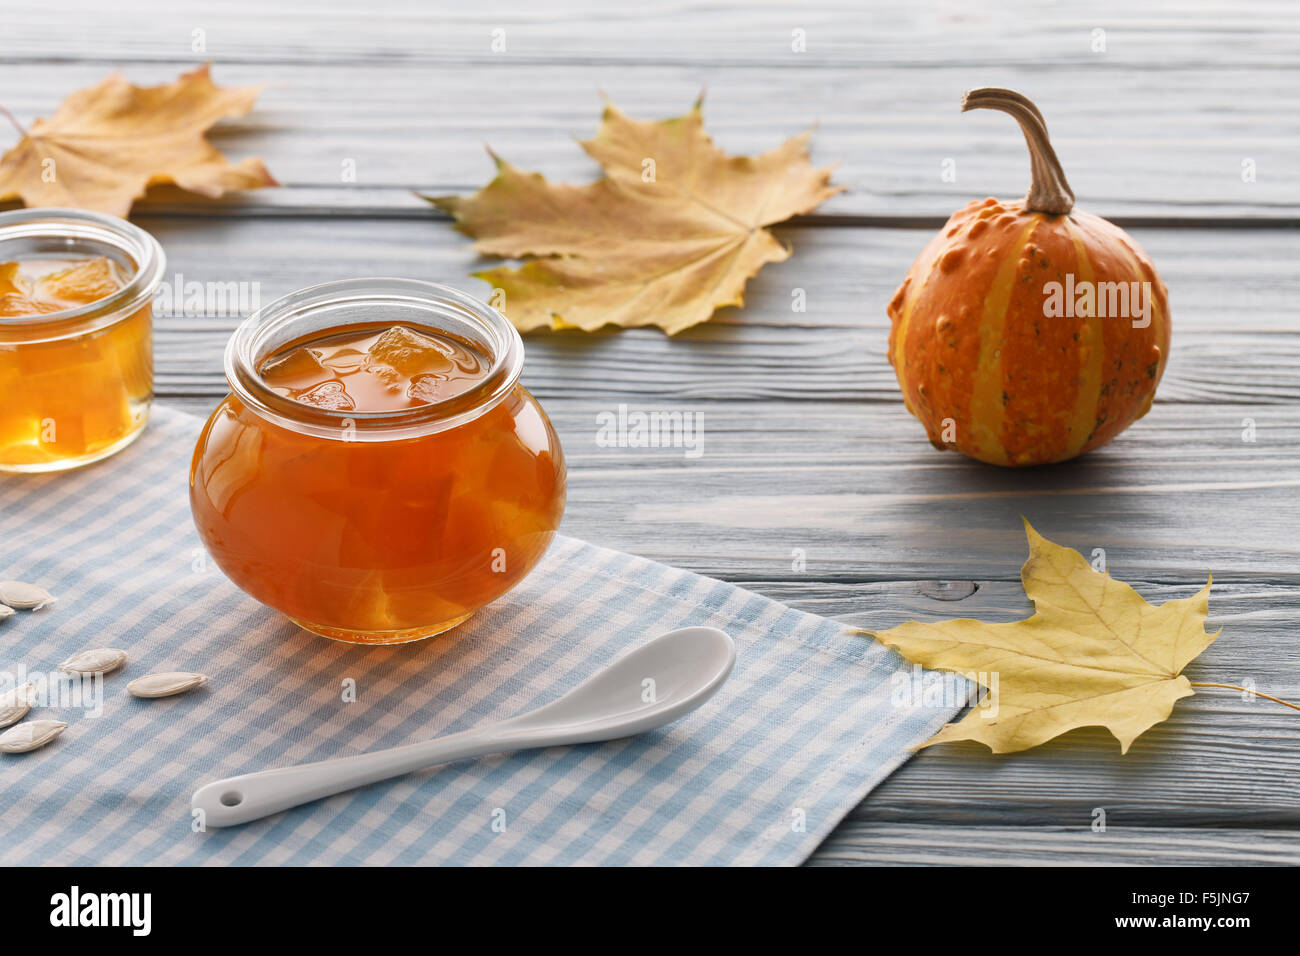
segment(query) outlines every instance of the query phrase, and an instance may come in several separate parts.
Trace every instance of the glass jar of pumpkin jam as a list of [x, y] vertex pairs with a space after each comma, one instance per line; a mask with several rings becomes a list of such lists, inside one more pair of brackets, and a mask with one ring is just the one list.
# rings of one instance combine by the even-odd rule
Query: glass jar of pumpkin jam
[[165, 268], [162, 249], [152, 236], [122, 219], [77, 210], [39, 209], [0, 213], [0, 471], [41, 472], [71, 468], [102, 459], [125, 447], [143, 431], [152, 397], [152, 301]]
[[200, 537], [218, 566], [243, 590], [313, 633], [348, 642], [385, 644], [417, 640], [451, 629], [517, 584], [541, 558], [561, 522], [567, 478], [559, 441], [541, 406], [519, 383], [524, 348], [516, 330], [499, 312], [451, 288], [410, 279], [360, 279], [326, 283], [276, 301], [249, 318], [230, 339], [224, 364], [232, 392], [211, 415], [197, 443], [191, 470], [191, 505]]

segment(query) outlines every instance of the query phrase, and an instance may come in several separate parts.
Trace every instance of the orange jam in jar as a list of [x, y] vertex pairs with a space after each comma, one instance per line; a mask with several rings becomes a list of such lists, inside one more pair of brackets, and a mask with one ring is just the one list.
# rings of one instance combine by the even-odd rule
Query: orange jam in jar
[[191, 505], [200, 536], [216, 563], [239, 588], [316, 634], [357, 643], [400, 643], [445, 632], [509, 590], [537, 564], [555, 534], [565, 501], [565, 466], [558, 439], [539, 403], [519, 384], [524, 351], [518, 333], [499, 312], [453, 289], [414, 280], [363, 279], [326, 283], [283, 298], [250, 317], [232, 336], [225, 358], [231, 393], [211, 415], [196, 446], [191, 473]]
[[152, 395], [152, 300], [163, 275], [164, 256], [156, 240], [137, 227], [114, 217], [74, 210], [38, 209], [0, 213], [0, 470], [34, 472], [62, 470], [102, 459], [128, 445], [144, 428]]

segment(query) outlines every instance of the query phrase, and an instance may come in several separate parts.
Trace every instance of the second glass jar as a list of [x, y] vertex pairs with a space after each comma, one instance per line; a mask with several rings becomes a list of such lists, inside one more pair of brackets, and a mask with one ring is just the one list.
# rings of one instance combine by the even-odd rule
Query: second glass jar
[[[164, 252], [153, 236], [117, 217], [71, 209], [24, 209], [0, 214], [0, 274], [0, 308], [0, 471], [49, 472], [82, 466], [109, 456], [129, 445], [144, 429], [152, 397], [152, 302], [164, 272]], [[61, 306], [30, 295], [21, 287], [21, 268], [35, 263], [48, 275], [67, 276], [62, 292], [70, 296]], [[100, 262], [117, 281], [83, 287], [84, 279], [72, 279], [76, 267]]]

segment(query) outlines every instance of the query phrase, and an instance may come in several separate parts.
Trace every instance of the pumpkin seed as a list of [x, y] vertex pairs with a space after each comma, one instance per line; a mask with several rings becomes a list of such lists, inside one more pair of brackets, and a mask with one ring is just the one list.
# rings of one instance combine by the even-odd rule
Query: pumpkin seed
[[7, 727], [22, 719], [30, 710], [35, 684], [31, 680], [22, 685], [0, 694], [0, 728]]
[[68, 727], [67, 723], [55, 720], [37, 720], [21, 723], [0, 734], [0, 752], [13, 753], [22, 753], [38, 749], [52, 741]]
[[0, 621], [15, 613], [14, 609], [4, 604], [0, 604]]
[[18, 581], [0, 581], [0, 603], [19, 610], [37, 610], [55, 601], [55, 597], [40, 586]]
[[121, 667], [127, 660], [126, 652], [118, 649], [108, 648], [87, 649], [76, 654], [58, 665], [59, 669], [69, 674], [80, 675], [107, 674]]
[[186, 672], [165, 672], [146, 675], [130, 682], [127, 686], [128, 693], [141, 698], [159, 698], [184, 693], [201, 685], [207, 681], [207, 676]]

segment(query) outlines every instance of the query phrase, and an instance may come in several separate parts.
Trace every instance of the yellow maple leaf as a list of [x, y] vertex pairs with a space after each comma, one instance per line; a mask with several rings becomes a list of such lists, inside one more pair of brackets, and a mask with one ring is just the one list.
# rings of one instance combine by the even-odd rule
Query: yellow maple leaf
[[716, 147], [704, 129], [700, 102], [685, 116], [659, 122], [633, 120], [608, 103], [597, 136], [580, 144], [605, 169], [605, 178], [588, 185], [551, 184], [538, 174], [525, 173], [496, 156], [497, 178], [470, 197], [424, 197], [452, 215], [460, 229], [475, 238], [479, 253], [508, 258], [536, 257], [520, 268], [502, 267], [475, 274], [505, 293], [504, 312], [520, 330], [656, 325], [671, 335], [708, 319], [718, 307], [743, 304], [744, 284], [766, 263], [784, 260], [791, 254], [765, 227], [810, 210], [841, 189], [829, 184], [831, 168], [813, 168], [808, 153], [806, 132], [757, 157], [731, 157]]
[[115, 73], [99, 84], [70, 94], [50, 119], [40, 119], [0, 161], [0, 201], [19, 198], [30, 207], [71, 207], [127, 216], [134, 199], [141, 197], [149, 185], [172, 183], [188, 191], [215, 198], [230, 190], [278, 185], [259, 159], [247, 159], [233, 165], [203, 135], [220, 118], [248, 113], [261, 88], [221, 88], [212, 83], [207, 64], [171, 83], [153, 87], [136, 87]]
[[957, 723], [948, 724], [922, 746], [948, 741], [973, 740], [986, 744], [995, 754], [1029, 749], [1079, 726], [1102, 726], [1110, 730], [1126, 753], [1134, 738], [1168, 717], [1176, 701], [1195, 692], [1181, 670], [1213, 642], [1220, 632], [1206, 633], [1210, 581], [1194, 596], [1153, 607], [1126, 584], [1094, 570], [1079, 553], [1043, 538], [1025, 521], [1031, 554], [1022, 569], [1023, 588], [1037, 610], [1025, 621], [992, 624], [966, 618], [934, 623], [910, 622], [872, 635], [921, 666], [960, 673], [997, 675], [995, 706], [974, 707]]

